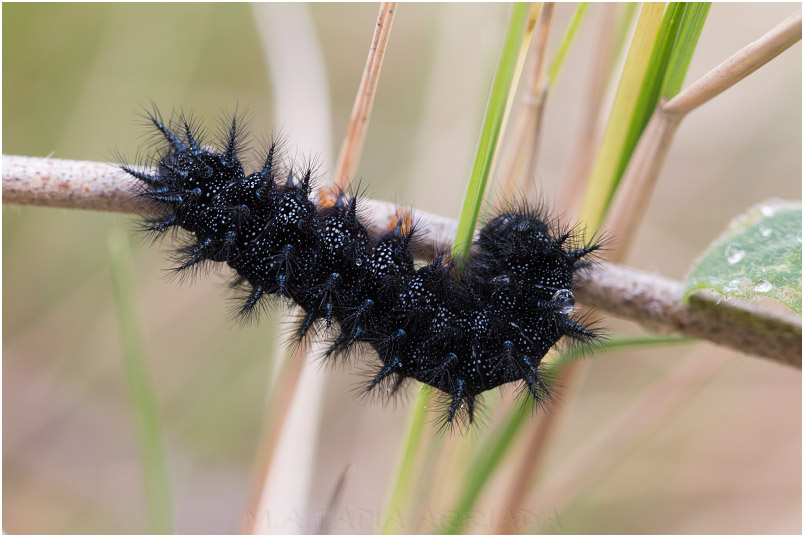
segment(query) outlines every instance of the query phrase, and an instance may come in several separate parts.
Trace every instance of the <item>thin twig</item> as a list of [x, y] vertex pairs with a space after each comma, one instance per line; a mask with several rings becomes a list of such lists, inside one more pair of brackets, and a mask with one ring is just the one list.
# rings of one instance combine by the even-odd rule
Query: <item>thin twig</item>
[[[767, 311], [752, 303], [723, 301], [715, 305], [716, 299], [699, 294], [693, 295], [693, 307], [681, 304], [682, 283], [614, 264], [601, 263], [595, 269], [579, 274], [577, 296], [581, 302], [620, 317], [634, 321], [660, 332], [678, 332], [724, 345], [742, 352], [763, 356], [781, 363], [801, 368], [801, 317]], [[3, 155], [3, 203], [137, 212], [138, 205], [133, 197], [131, 183], [121, 179], [115, 182], [114, 178], [120, 175], [111, 164]], [[413, 215], [422, 229], [428, 231], [421, 244], [423, 248], [432, 249], [450, 245], [458, 227], [453, 220], [418, 211]], [[369, 230], [375, 232], [385, 229], [389, 218], [402, 208], [390, 203], [366, 199], [362, 204], [368, 219]]]
[[693, 294], [689, 306], [682, 303], [683, 283], [611, 263], [602, 263], [595, 269], [582, 276], [576, 296], [584, 304], [598, 308], [619, 317], [632, 320], [653, 331], [660, 333], [676, 332], [717, 343], [745, 353], [767, 357], [775, 361], [801, 368], [802, 350], [801, 333], [801, 316], [767, 310], [752, 302], [727, 301], [721, 297], [700, 293]]
[[624, 245], [619, 251], [620, 257], [624, 257], [638, 227], [634, 223], [642, 218], [681, 120], [691, 111], [718, 95], [767, 63], [800, 40], [802, 35], [802, 11], [798, 10], [760, 38], [745, 47], [668, 101], [661, 101], [641, 137], [614, 198], [604, 228], [617, 238], [619, 244]]
[[340, 151], [334, 175], [334, 184], [341, 189], [346, 190], [355, 174], [364, 143], [385, 53], [397, 5], [396, 2], [385, 2], [381, 4], [377, 22], [366, 64], [352, 111], [345, 139]]
[[141, 204], [136, 195], [138, 186], [136, 180], [121, 173], [117, 165], [105, 163], [45, 158], [3, 155], [2, 166], [2, 195], [4, 204], [28, 205], [135, 213], [140, 209]]
[[678, 94], [664, 106], [666, 112], [682, 116], [715, 97], [752, 73], [802, 39], [802, 12], [800, 8], [758, 39], [742, 49]]

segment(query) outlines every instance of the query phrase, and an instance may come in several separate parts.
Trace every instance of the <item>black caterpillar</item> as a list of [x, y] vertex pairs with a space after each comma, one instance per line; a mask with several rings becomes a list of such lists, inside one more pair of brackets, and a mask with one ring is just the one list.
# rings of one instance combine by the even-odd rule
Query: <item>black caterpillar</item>
[[194, 122], [179, 114], [166, 125], [157, 110], [146, 115], [167, 143], [155, 154], [151, 173], [124, 164], [121, 169], [141, 182], [138, 196], [152, 209], [142, 228], [157, 235], [175, 227], [186, 230], [185, 243], [174, 253], [180, 274], [210, 262], [227, 263], [236, 273], [232, 286], [243, 294], [238, 316], [249, 317], [270, 296], [290, 298], [303, 312], [297, 335], [300, 342], [314, 325], [336, 328], [326, 356], [342, 355], [357, 345], [372, 347], [379, 360], [364, 390], [394, 393], [410, 377], [447, 393], [442, 425], [474, 419], [478, 394], [513, 381], [524, 381], [524, 393], [540, 404], [551, 395], [540, 360], [563, 335], [589, 345], [602, 339], [600, 329], [589, 325], [583, 315], [573, 314], [572, 276], [600, 246], [599, 242], [582, 243], [575, 228], [563, 229], [540, 208], [525, 205], [502, 212], [484, 226], [459, 272], [445, 250], [417, 269], [411, 248], [417, 231], [408, 218], [398, 217], [389, 229], [372, 238], [362, 223], [357, 197], [340, 192], [317, 206], [310, 200], [313, 165], [302, 166], [301, 173], [283, 164], [277, 142], [269, 144], [262, 169], [247, 175], [240, 160], [245, 138], [237, 116], [225, 128], [217, 150], [204, 145]]

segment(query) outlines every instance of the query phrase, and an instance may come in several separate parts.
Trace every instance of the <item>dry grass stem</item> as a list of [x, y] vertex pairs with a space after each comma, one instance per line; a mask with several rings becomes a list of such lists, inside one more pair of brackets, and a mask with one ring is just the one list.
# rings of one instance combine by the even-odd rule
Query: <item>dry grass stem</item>
[[[609, 253], [609, 259], [616, 261], [623, 260], [634, 238], [637, 222], [641, 221], [678, 126], [684, 115], [720, 93], [763, 65], [801, 38], [801, 15], [799, 11], [756, 41], [743, 49], [669, 101], [661, 101], [643, 133], [612, 204], [604, 228], [618, 238], [621, 247]], [[606, 428], [591, 441], [560, 471], [537, 489], [535, 503], [548, 500], [559, 510], [577, 496], [577, 492], [590, 484], [590, 475], [599, 475], [622, 459], [622, 453], [634, 444], [646, 426], [686, 398], [687, 394], [712, 377], [728, 360], [720, 353], [714, 360], [691, 360], [681, 364], [674, 375], [647, 392], [614, 426]], [[800, 318], [787, 317], [774, 320], [766, 317], [760, 327], [749, 322], [744, 329], [720, 334], [731, 340], [723, 344], [739, 349], [739, 339], [745, 337], [746, 352], [764, 352], [768, 357], [768, 349], [752, 349], [754, 331], [773, 331], [789, 322], [796, 329], [773, 339], [782, 362], [801, 368], [801, 337]], [[700, 319], [676, 317], [672, 310], [663, 310], [662, 319], [657, 321], [662, 330], [675, 329], [695, 336], [694, 331], [713, 329], [704, 325], [714, 319], [704, 312]], [[698, 305], [695, 309], [702, 312], [706, 310], [738, 319], [752, 318], [751, 303], [733, 308], [717, 308], [718, 299], [708, 295], [696, 295], [692, 298]], [[669, 303], [681, 295], [681, 287], [675, 282], [651, 280], [651, 295], [663, 288]], [[628, 282], [629, 290], [619, 289], [615, 291], [628, 305], [630, 298], [640, 295], [638, 279]], [[586, 302], [594, 305], [595, 297], [585, 297]], [[631, 304], [639, 303], [650, 308], [649, 304], [636, 299]]]
[[[396, 7], [396, 3], [382, 3], [360, 85], [356, 97], [347, 131], [343, 141], [332, 183], [336, 189], [346, 190], [356, 170], [363, 147], [385, 53]], [[256, 478], [248, 504], [249, 513], [260, 514], [261, 507], [271, 493], [270, 473], [273, 466], [283, 462], [274, 460], [287, 418], [293, 404], [294, 395], [302, 376], [302, 366], [309, 362], [306, 350], [300, 346], [284, 362], [298, 365], [282, 368], [278, 384], [282, 388], [277, 390], [264, 422], [262, 443], [258, 457]], [[244, 533], [262, 533], [266, 528], [261, 527], [262, 516], [247, 516]], [[321, 191], [325, 196], [327, 191], [326, 187]]]
[[[620, 317], [634, 321], [660, 332], [677, 332], [727, 346], [739, 351], [763, 356], [785, 364], [801, 367], [801, 317], [777, 314], [750, 303], [723, 301], [714, 309], [712, 300], [694, 296], [697, 307], [684, 306], [681, 302], [682, 283], [617, 265], [601, 263], [596, 268], [579, 276], [579, 288], [576, 294], [580, 301]], [[111, 164], [3, 155], [3, 203], [8, 203], [58, 207], [136, 212], [138, 208], [130, 182], [113, 179], [120, 176]], [[417, 210], [414, 217], [426, 233], [420, 245], [423, 251], [444, 247], [452, 243], [458, 226], [454, 220]], [[390, 217], [405, 209], [391, 203], [366, 199], [362, 202], [370, 231], [376, 232], [385, 228]], [[29, 185], [35, 190], [26, 191]]]
[[615, 42], [614, 33], [617, 11], [617, 4], [599, 4], [603, 11], [600, 22], [600, 30], [591, 80], [588, 86], [587, 97], [580, 134], [574, 154], [575, 159], [567, 179], [562, 188], [557, 202], [562, 212], [573, 213], [579, 206], [593, 165], [600, 136], [600, 119], [603, 100], [610, 74]]
[[[524, 442], [526, 446], [513, 481], [500, 507], [504, 510], [515, 513], [523, 509], [529, 493], [537, 477], [549, 447], [555, 439], [556, 427], [561, 417], [565, 414], [564, 405], [557, 405], [551, 412], [539, 414], [532, 424], [527, 425], [528, 435]], [[566, 388], [562, 391], [566, 397], [566, 389], [576, 386], [576, 379], [581, 363], [576, 360], [565, 365], [561, 370], [559, 383]], [[511, 517], [501, 517], [494, 534], [506, 535], [515, 533], [519, 530]]]
[[673, 137], [679, 124], [679, 117], [662, 115], [660, 103], [642, 134], [619, 187], [616, 192], [603, 227], [612, 236], [617, 237], [618, 248], [608, 252], [607, 259], [614, 262], [619, 262], [625, 258], [639, 228], [638, 224], [642, 219], [672, 142]]
[[802, 33], [802, 14], [800, 10], [787, 18], [764, 35], [738, 52], [668, 101], [661, 101], [641, 137], [613, 200], [604, 228], [618, 239], [620, 246], [611, 261], [619, 261], [623, 259], [643, 217], [679, 124], [685, 115], [735, 84], [767, 63], [800, 40]]
[[[594, 159], [596, 147], [598, 118], [609, 70], [613, 45], [612, 35], [616, 10], [616, 5], [606, 5], [602, 19], [601, 34], [595, 67], [588, 95], [587, 113], [576, 153], [579, 157], [572, 175], [573, 179], [563, 185], [559, 198], [559, 211], [568, 212], [578, 204]], [[527, 497], [542, 468], [544, 459], [554, 438], [557, 425], [565, 414], [565, 406], [561, 406], [542, 416], [532, 425], [527, 428], [527, 436], [521, 440], [526, 447], [518, 465], [518, 470], [501, 506], [511, 512], [518, 512], [525, 507]], [[576, 386], [583, 364], [576, 361], [567, 364], [561, 368], [557, 383], [564, 387], [563, 392], [568, 395]], [[536, 135], [529, 171], [535, 173], [537, 146], [542, 116], [550, 80], [546, 82], [539, 95]], [[507, 534], [517, 531], [512, 520], [503, 518], [496, 529], [496, 533]], [[527, 195], [532, 196], [532, 183]]]
[[505, 199], [510, 199], [520, 186], [526, 170], [533, 172], [535, 165], [541, 120], [548, 87], [545, 80], [547, 43], [550, 31], [555, 4], [547, 1], [542, 8], [534, 34], [529, 67], [530, 75], [528, 84], [522, 98], [522, 109], [510, 136], [512, 148], [506, 152], [505, 159], [500, 166], [500, 177], [504, 178], [502, 192]]
[[397, 2], [383, 2], [380, 7], [377, 23], [361, 81], [352, 111], [346, 135], [339, 154], [334, 174], [334, 184], [343, 190], [347, 190], [357, 168], [364, 143], [385, 53], [397, 5]]
[[548, 505], [551, 511], [560, 512], [585, 489], [601, 477], [622, 459], [622, 455], [650, 430], [652, 424], [662, 423], [662, 417], [688, 399], [690, 392], [714, 376], [732, 359], [726, 353], [706, 353], [705, 359], [699, 356], [690, 357], [682, 362], [667, 375], [646, 390], [643, 396], [611, 423], [600, 428], [597, 434], [586, 440], [556, 471], [549, 475], [529, 499], [527, 504], [541, 509]]
[[261, 438], [257, 451], [258, 455], [253, 473], [253, 483], [247, 506], [246, 516], [242, 529], [243, 534], [253, 535], [259, 531], [258, 523], [261, 519], [260, 508], [277, 445], [280, 436], [292, 402], [301, 377], [302, 369], [306, 362], [306, 357], [303, 347], [299, 346], [291, 358], [283, 361], [267, 411], [263, 421]]

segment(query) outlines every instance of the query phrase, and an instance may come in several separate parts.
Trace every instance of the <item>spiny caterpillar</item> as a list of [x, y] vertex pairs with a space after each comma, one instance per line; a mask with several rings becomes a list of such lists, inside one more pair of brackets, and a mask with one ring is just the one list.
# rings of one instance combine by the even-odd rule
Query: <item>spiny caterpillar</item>
[[331, 336], [326, 356], [332, 359], [358, 347], [370, 347], [377, 355], [364, 393], [395, 393], [411, 377], [446, 393], [442, 426], [474, 420], [477, 395], [509, 382], [524, 381], [523, 392], [539, 404], [551, 396], [541, 358], [564, 336], [588, 345], [601, 339], [601, 329], [588, 325], [586, 317], [573, 312], [572, 276], [601, 245], [594, 242], [583, 244], [575, 228], [562, 229], [541, 207], [524, 205], [501, 212], [482, 228], [459, 272], [447, 251], [438, 252], [431, 261], [416, 268], [412, 248], [417, 231], [409, 217], [399, 216], [387, 230], [372, 238], [362, 222], [358, 197], [339, 191], [333, 196], [323, 196], [318, 206], [311, 200], [312, 165], [301, 166], [300, 171], [283, 162], [277, 142], [269, 144], [260, 170], [247, 175], [239, 157], [244, 148], [244, 132], [236, 115], [225, 127], [217, 149], [205, 145], [193, 121], [180, 114], [166, 123], [156, 109], [146, 117], [166, 142], [152, 158], [153, 171], [122, 164], [122, 169], [140, 182], [139, 196], [151, 210], [142, 227], [157, 236], [177, 227], [186, 231], [183, 245], [175, 251], [176, 273], [185, 273], [208, 263], [225, 263], [236, 272], [231, 286], [243, 295], [237, 315], [247, 319], [270, 297], [288, 298], [303, 311], [296, 335], [300, 342], [314, 326], [326, 327]]

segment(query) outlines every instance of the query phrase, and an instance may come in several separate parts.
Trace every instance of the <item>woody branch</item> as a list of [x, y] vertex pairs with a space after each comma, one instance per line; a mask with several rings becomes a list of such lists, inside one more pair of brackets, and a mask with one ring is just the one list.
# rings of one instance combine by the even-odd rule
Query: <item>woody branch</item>
[[[752, 303], [723, 301], [715, 306], [715, 299], [704, 294], [694, 294], [688, 306], [682, 303], [682, 283], [612, 263], [600, 263], [590, 270], [578, 274], [577, 297], [584, 304], [637, 323], [652, 331], [663, 333], [676, 332], [800, 368], [802, 355], [801, 317], [768, 310]], [[2, 163], [3, 203], [133, 213], [141, 212], [143, 206], [136, 196], [136, 185], [111, 164], [105, 163], [4, 155]], [[432, 250], [452, 243], [457, 227], [455, 220], [417, 211], [414, 216], [425, 232], [423, 245]], [[375, 232], [385, 227], [389, 219], [405, 208], [386, 202], [367, 199], [362, 203], [369, 230]]]

